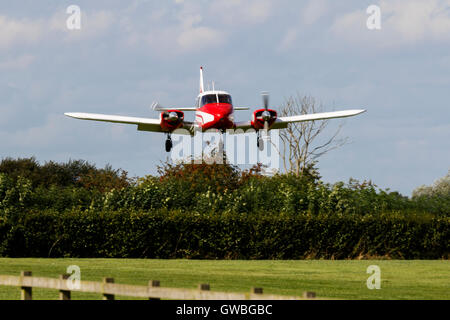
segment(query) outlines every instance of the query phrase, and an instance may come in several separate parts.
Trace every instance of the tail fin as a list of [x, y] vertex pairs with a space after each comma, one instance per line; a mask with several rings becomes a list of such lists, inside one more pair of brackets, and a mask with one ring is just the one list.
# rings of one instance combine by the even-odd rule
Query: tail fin
[[203, 93], [204, 91], [203, 75], [203, 69], [204, 68], [200, 67], [200, 93]]

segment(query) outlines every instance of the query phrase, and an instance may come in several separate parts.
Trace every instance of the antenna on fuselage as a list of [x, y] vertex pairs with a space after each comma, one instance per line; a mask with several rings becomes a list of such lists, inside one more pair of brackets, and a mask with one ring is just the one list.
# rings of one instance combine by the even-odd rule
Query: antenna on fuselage
[[203, 93], [204, 91], [203, 73], [203, 67], [200, 67], [200, 93]]

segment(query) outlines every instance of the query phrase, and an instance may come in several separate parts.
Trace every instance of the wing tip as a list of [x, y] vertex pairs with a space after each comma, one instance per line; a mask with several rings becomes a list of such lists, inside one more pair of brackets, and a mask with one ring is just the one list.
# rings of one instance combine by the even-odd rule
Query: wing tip
[[356, 114], [361, 114], [367, 112], [367, 110], [365, 109], [358, 109], [357, 111], [358, 113]]
[[90, 115], [94, 115], [93, 114], [89, 114], [76, 112], [68, 112], [63, 114], [65, 115], [65, 116], [77, 119], [84, 119]]
[[349, 112], [351, 116], [358, 115], [366, 112], [368, 110], [364, 109], [355, 109], [353, 110], [348, 110], [348, 112]]

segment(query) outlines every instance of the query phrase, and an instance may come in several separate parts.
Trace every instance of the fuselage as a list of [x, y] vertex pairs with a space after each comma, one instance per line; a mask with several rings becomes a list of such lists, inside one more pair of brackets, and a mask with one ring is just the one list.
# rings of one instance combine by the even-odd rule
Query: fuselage
[[216, 129], [224, 131], [225, 130], [234, 128], [234, 113], [231, 95], [224, 91], [205, 91], [200, 94], [197, 99], [196, 122], [197, 126], [204, 131], [210, 129]]

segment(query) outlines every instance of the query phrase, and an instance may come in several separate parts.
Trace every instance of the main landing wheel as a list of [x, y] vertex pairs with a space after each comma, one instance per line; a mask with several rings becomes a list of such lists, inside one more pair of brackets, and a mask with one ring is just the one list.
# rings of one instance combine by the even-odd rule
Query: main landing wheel
[[265, 150], [264, 149], [264, 142], [258, 130], [257, 135], [257, 148], [261, 151]]
[[165, 144], [165, 146], [166, 152], [170, 152], [172, 148], [173, 144], [172, 145], [172, 141], [170, 137], [171, 136], [169, 136], [166, 141]]

